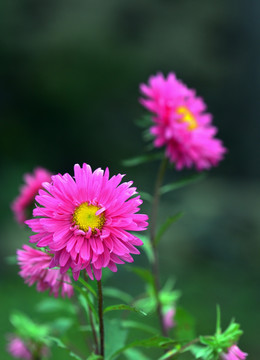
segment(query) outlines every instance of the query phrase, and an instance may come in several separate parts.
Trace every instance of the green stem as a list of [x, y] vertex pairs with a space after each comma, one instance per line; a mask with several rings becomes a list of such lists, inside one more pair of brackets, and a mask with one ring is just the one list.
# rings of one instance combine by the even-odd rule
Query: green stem
[[102, 285], [101, 280], [99, 280], [98, 282], [97, 280], [98, 288], [98, 302], [99, 324], [100, 342], [100, 355], [104, 357], [104, 331], [103, 312], [103, 302]]
[[[98, 354], [98, 339], [97, 335], [93, 318], [93, 314], [91, 309], [89, 305], [88, 306], [89, 320], [92, 331], [93, 339], [94, 340], [95, 354]], [[84, 272], [84, 278], [87, 284], [88, 281], [88, 278], [86, 274], [86, 272]], [[87, 287], [86, 289], [88, 291], [89, 291]]]
[[190, 341], [190, 342], [186, 344], [176, 352], [175, 353], [168, 356], [169, 357], [164, 357], [164, 360], [174, 359], [175, 357], [179, 355], [186, 349], [190, 346], [199, 342], [200, 342], [200, 338], [196, 338]]
[[168, 159], [164, 158], [160, 166], [157, 177], [155, 185], [154, 196], [151, 215], [150, 228], [150, 237], [154, 258], [152, 266], [152, 270], [154, 279], [154, 287], [157, 306], [157, 312], [161, 329], [162, 335], [167, 337], [168, 333], [164, 325], [163, 318], [162, 308], [161, 303], [159, 296], [159, 292], [161, 288], [160, 281], [159, 271], [159, 267], [158, 250], [156, 244], [156, 227], [158, 210], [160, 197], [160, 189], [165, 173], [167, 165], [167, 160]]

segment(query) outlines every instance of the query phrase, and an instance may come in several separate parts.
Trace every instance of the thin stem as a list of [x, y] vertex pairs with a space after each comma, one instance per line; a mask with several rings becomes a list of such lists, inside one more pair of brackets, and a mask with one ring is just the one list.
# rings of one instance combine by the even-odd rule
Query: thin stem
[[100, 342], [100, 355], [104, 357], [104, 332], [103, 313], [103, 302], [102, 285], [101, 280], [99, 280], [98, 282], [97, 280], [98, 288], [98, 302], [99, 324]]
[[200, 338], [196, 338], [194, 339], [185, 345], [173, 354], [169, 355], [169, 356], [164, 358], [164, 360], [174, 359], [175, 357], [176, 356], [177, 356], [190, 346], [199, 342], [200, 342]]
[[161, 287], [160, 282], [159, 269], [159, 265], [158, 252], [156, 244], [156, 228], [158, 209], [160, 197], [160, 189], [164, 176], [167, 164], [167, 160], [165, 157], [161, 163], [155, 185], [154, 196], [151, 215], [150, 230], [150, 236], [152, 248], [154, 256], [154, 260], [152, 266], [152, 270], [154, 278], [154, 287], [157, 306], [157, 311], [161, 329], [163, 336], [167, 336], [168, 334], [167, 330], [164, 325], [163, 318], [162, 308], [161, 303], [159, 296], [159, 292]]
[[[98, 354], [98, 339], [97, 335], [93, 318], [93, 314], [91, 309], [89, 305], [88, 304], [89, 319], [93, 337], [95, 350], [95, 354]], [[88, 280], [88, 278], [85, 271], [84, 274], [84, 278], [87, 283]]]

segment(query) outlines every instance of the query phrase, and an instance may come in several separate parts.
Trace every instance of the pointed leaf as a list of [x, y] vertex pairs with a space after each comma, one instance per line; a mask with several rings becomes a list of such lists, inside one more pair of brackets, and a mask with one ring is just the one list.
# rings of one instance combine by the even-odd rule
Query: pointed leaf
[[104, 314], [111, 311], [126, 310], [138, 313], [145, 316], [148, 315], [143, 311], [142, 310], [132, 306], [124, 304], [118, 304], [116, 305], [109, 306], [104, 309]]
[[106, 318], [105, 321], [105, 333], [107, 334], [105, 337], [105, 343], [106, 359], [110, 359], [111, 356], [121, 348], [124, 347], [127, 339], [128, 331], [127, 329], [122, 327], [121, 320], [117, 319], [110, 319]]
[[156, 236], [155, 240], [156, 244], [158, 244], [161, 238], [167, 229], [175, 222], [183, 216], [183, 212], [178, 212], [178, 213], [172, 216], [167, 218], [167, 219], [164, 223], [160, 228]]
[[158, 153], [157, 151], [157, 153], [141, 155], [133, 158], [123, 160], [122, 163], [123, 166], [130, 167], [139, 165], [161, 159], [165, 156], [164, 155], [163, 153]]
[[135, 124], [141, 128], [146, 128], [152, 125], [153, 124], [152, 117], [149, 115], [146, 115], [142, 116], [142, 117], [135, 120], [134, 119]]
[[123, 291], [113, 287], [103, 287], [103, 294], [106, 296], [120, 299], [126, 302], [126, 303], [130, 303], [133, 301], [133, 297], [127, 293]]
[[96, 297], [97, 297], [97, 293], [96, 292], [90, 284], [83, 279], [84, 278], [79, 277], [78, 281], [88, 290]]
[[170, 346], [175, 344], [176, 342], [168, 338], [167, 338], [160, 336], [154, 336], [154, 337], [146, 339], [141, 340], [137, 340], [123, 347], [116, 352], [111, 356], [109, 360], [115, 359], [119, 354], [130, 348], [139, 347], [151, 348], [152, 347], [162, 348]]
[[88, 360], [103, 360], [103, 356], [92, 353], [87, 359]]
[[132, 348], [130, 348], [124, 352], [124, 356], [125, 356], [127, 360], [150, 360], [150, 356], [149, 358], [140, 351], [136, 349]]
[[75, 314], [75, 307], [70, 303], [61, 299], [53, 298], [46, 298], [39, 302], [36, 306], [36, 311], [43, 313], [48, 313], [57, 312], [59, 311], [64, 312], [64, 311], [71, 314]]
[[153, 334], [155, 334], [157, 333], [157, 329], [154, 328], [143, 323], [137, 322], [138, 321], [127, 320], [123, 320], [122, 323], [122, 327], [126, 328], [130, 328], [137, 329]]
[[127, 266], [126, 269], [136, 274], [137, 275], [147, 283], [153, 286], [154, 288], [154, 281], [152, 273], [148, 270], [144, 268], [140, 267], [132, 266]]
[[150, 203], [152, 203], [153, 199], [152, 195], [151, 195], [148, 193], [143, 191], [139, 191], [139, 195], [140, 195], [142, 200], [145, 200], [149, 202]]
[[186, 178], [184, 178], [176, 182], [175, 182], [168, 184], [165, 185], [160, 188], [160, 194], [163, 195], [169, 192], [180, 188], [185, 186], [196, 182], [205, 178], [206, 173], [199, 173], [201, 174], [196, 174]]

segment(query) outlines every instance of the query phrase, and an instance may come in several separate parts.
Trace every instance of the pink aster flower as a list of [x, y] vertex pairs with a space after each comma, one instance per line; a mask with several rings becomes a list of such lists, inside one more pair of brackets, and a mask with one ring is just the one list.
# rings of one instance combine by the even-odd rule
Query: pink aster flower
[[42, 168], [36, 168], [33, 174], [25, 174], [24, 177], [25, 184], [21, 187], [19, 196], [15, 199], [11, 206], [15, 216], [17, 222], [23, 224], [25, 220], [31, 218], [31, 213], [29, 216], [30, 209], [34, 204], [34, 200], [36, 195], [41, 187], [43, 182], [49, 182], [51, 179], [51, 174], [46, 170]]
[[154, 114], [153, 118], [154, 124], [149, 131], [155, 136], [154, 143], [155, 147], [166, 146], [166, 156], [175, 164], [177, 169], [180, 170], [185, 167], [189, 168], [194, 165], [197, 170], [207, 169], [218, 164], [226, 151], [220, 140], [215, 138], [217, 130], [212, 124], [212, 116], [206, 112], [206, 106], [202, 98], [196, 96], [195, 91], [190, 89], [176, 78], [175, 74], [171, 73], [165, 79], [162, 74], [158, 74], [149, 78], [148, 85], [142, 84], [140, 86], [141, 93], [146, 96], [146, 99], [139, 99], [142, 105]]
[[23, 250], [17, 250], [17, 255], [18, 263], [21, 269], [19, 274], [25, 281], [29, 286], [33, 285], [35, 282], [37, 285], [37, 290], [40, 292], [47, 290], [56, 297], [58, 297], [61, 288], [61, 295], [64, 297], [66, 294], [70, 298], [73, 294], [73, 288], [71, 284], [67, 284], [71, 282], [69, 274], [64, 273], [62, 275], [59, 269], [49, 269], [49, 265], [52, 260], [52, 256], [49, 254], [39, 250], [34, 249], [27, 245], [23, 245]]
[[117, 265], [125, 262], [133, 262], [131, 254], [139, 254], [139, 251], [134, 247], [143, 244], [141, 240], [128, 231], [141, 231], [146, 229], [148, 216], [144, 214], [137, 214], [142, 200], [137, 195], [136, 188], [131, 186], [133, 182], [120, 183], [124, 175], [119, 174], [110, 178], [108, 168], [104, 171], [99, 168], [93, 171], [89, 165], [83, 164], [82, 169], [77, 163], [74, 167], [75, 180], [68, 174], [52, 176], [52, 182], [43, 184], [44, 190], [40, 190], [36, 200], [39, 205], [34, 209], [33, 214], [36, 218], [26, 222], [36, 234], [30, 237], [30, 241], [38, 246], [48, 246], [51, 252], [55, 254], [50, 266], [60, 266], [61, 272], [65, 272], [71, 267], [77, 281], [80, 270], [85, 269], [92, 280], [93, 278], [92, 269], [96, 279], [100, 281], [102, 274], [102, 268], [108, 267], [112, 271], [117, 271]]
[[7, 350], [13, 357], [21, 359], [30, 360], [32, 359], [32, 355], [30, 351], [25, 344], [20, 338], [16, 336], [12, 336], [11, 338], [10, 336], [9, 342], [7, 346]]
[[228, 353], [222, 354], [221, 356], [223, 360], [242, 360], [246, 359], [246, 358], [248, 354], [240, 350], [238, 346], [237, 345], [233, 345], [228, 349]]
[[175, 326], [174, 316], [175, 316], [176, 311], [174, 307], [170, 307], [167, 312], [163, 315], [163, 322], [164, 328], [168, 331]]

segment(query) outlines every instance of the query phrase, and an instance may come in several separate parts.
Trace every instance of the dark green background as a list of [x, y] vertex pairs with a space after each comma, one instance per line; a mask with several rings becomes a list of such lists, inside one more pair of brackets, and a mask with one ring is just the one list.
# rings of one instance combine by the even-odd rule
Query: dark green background
[[[1, 343], [4, 349], [5, 344], [4, 335], [12, 330], [8, 318], [13, 308], [34, 314], [34, 305], [42, 296], [26, 286], [17, 274], [17, 268], [6, 265], [4, 258], [10, 255], [28, 239], [28, 232], [15, 224], [9, 203], [17, 196], [24, 172], [29, 172], [39, 164], [55, 172], [72, 172], [74, 163], [88, 162], [93, 168], [110, 166], [111, 173], [127, 172], [126, 180], [133, 179], [139, 190], [151, 191], [158, 163], [129, 169], [122, 167], [121, 159], [141, 154], [145, 148], [140, 131], [133, 122], [145, 112], [138, 103], [140, 81], [145, 83], [150, 75], [160, 71], [166, 74], [173, 71], [204, 98], [219, 130], [219, 135], [229, 150], [224, 161], [201, 182], [162, 198], [160, 221], [180, 210], [185, 210], [185, 217], [167, 233], [161, 247], [162, 276], [164, 280], [169, 273], [177, 278], [176, 286], [183, 291], [181, 302], [196, 318], [199, 333], [210, 333], [214, 330], [216, 302], [221, 305], [224, 326], [234, 315], [245, 332], [240, 343], [242, 349], [250, 353], [249, 359], [259, 360], [259, 325], [260, 320], [259, 307], [260, 294], [259, 285], [259, 195], [259, 132], [260, 128], [258, 103], [259, 93], [259, 2], [238, 0], [126, 1], [113, 0], [107, 1], [64, 1], [2, 0], [0, 4], [0, 55], [1, 171], [1, 263]], [[125, 283], [126, 274], [122, 266], [110, 282], [135, 293], [139, 285], [130, 277]], [[58, 351], [54, 359], [66, 359], [66, 354]], [[167, 180], [172, 181], [177, 175], [169, 170]], [[11, 358], [1, 350], [1, 359]], [[136, 261], [141, 264], [144, 260], [140, 255]], [[143, 211], [149, 211], [148, 205], [144, 204]]]

